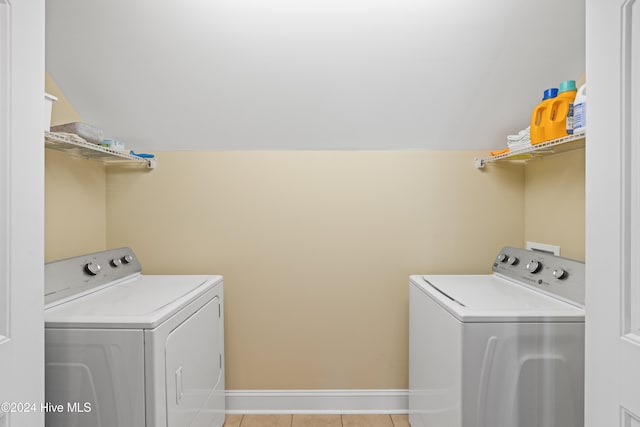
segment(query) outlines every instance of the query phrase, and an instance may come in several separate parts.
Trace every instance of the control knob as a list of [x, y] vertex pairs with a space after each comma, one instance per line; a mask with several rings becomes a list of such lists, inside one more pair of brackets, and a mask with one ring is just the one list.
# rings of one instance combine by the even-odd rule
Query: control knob
[[115, 258], [111, 260], [110, 263], [112, 266], [113, 267], [118, 267], [122, 264], [122, 260], [119, 258]]
[[554, 270], [552, 274], [556, 279], [563, 280], [567, 278], [569, 276], [568, 275], [567, 271], [561, 268], [558, 268]]
[[515, 266], [516, 265], [519, 263], [519, 259], [515, 256], [510, 256], [507, 261], [509, 265]]
[[531, 260], [527, 265], [526, 268], [529, 272], [533, 274], [537, 273], [542, 269], [542, 265], [539, 261], [535, 260]]
[[134, 260], [133, 256], [128, 254], [128, 255], [123, 256], [121, 259], [124, 264], [128, 264], [132, 262]]
[[90, 262], [85, 265], [84, 269], [86, 273], [92, 276], [96, 275], [100, 272], [101, 268], [99, 264], [92, 262]]
[[508, 257], [506, 254], [502, 253], [498, 255], [496, 259], [498, 262], [503, 263], [507, 261]]

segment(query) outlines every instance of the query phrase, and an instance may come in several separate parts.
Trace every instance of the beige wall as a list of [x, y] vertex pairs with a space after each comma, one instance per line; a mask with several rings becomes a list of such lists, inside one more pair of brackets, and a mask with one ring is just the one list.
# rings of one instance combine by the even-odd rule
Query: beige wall
[[106, 209], [106, 176], [104, 167], [101, 163], [72, 157], [64, 153], [45, 149], [45, 261], [51, 261], [106, 249], [106, 225], [105, 221]]
[[227, 386], [231, 389], [278, 389], [407, 388], [408, 275], [412, 273], [489, 273], [491, 260], [503, 244], [523, 245], [523, 169], [498, 164], [487, 173], [473, 168], [473, 152], [392, 151], [378, 152], [239, 151], [235, 152], [159, 152], [158, 168], [149, 173], [128, 169], [110, 168], [107, 174], [107, 247], [133, 246], [147, 273], [219, 273], [225, 276]]
[[531, 241], [551, 244], [561, 246], [561, 256], [585, 261], [585, 150], [581, 149], [542, 158], [528, 163], [525, 169], [525, 241]]

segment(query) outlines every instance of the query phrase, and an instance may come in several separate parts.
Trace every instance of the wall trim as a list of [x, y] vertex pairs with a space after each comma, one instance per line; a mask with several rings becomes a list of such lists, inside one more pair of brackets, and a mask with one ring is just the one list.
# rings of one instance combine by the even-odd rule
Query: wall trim
[[404, 389], [356, 390], [229, 390], [225, 391], [226, 399], [226, 413], [231, 414], [276, 414], [280, 413], [295, 414], [381, 414], [406, 414], [408, 410], [408, 390]]

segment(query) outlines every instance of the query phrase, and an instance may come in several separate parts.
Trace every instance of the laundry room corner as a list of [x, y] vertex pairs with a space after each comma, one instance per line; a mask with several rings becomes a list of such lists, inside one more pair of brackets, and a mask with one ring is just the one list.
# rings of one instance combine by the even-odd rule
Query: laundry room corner
[[[562, 255], [584, 260], [584, 152], [574, 152], [526, 162], [495, 162], [480, 170], [473, 161], [509, 142], [509, 134], [526, 127], [544, 88], [584, 71], [582, 24], [566, 17], [581, 14], [580, 1], [538, 4], [501, 0], [490, 9], [471, 1], [453, 5], [414, 1], [277, 3], [266, 6], [258, 1], [131, 4], [58, 0], [47, 3], [47, 90], [58, 97], [51, 121], [56, 124], [88, 120], [133, 149], [155, 155], [155, 169], [82, 160], [47, 150], [47, 261], [116, 248], [130, 248], [144, 275], [217, 275], [224, 277], [223, 358], [203, 356], [224, 371], [227, 414], [352, 412], [407, 413], [409, 407], [410, 275], [488, 275], [501, 248], [524, 248], [528, 241], [561, 246]], [[549, 58], [531, 63], [531, 53], [556, 37], [539, 30], [539, 20], [550, 28], [565, 22], [564, 43], [575, 48], [569, 52], [551, 48]], [[167, 32], [166, 28], [190, 28], [189, 33]], [[93, 33], [93, 17], [103, 31]]]
[[[372, 390], [401, 392], [407, 388], [407, 273], [422, 271], [447, 274], [486, 273], [486, 261], [505, 243], [520, 247], [530, 240], [560, 244], [567, 255], [579, 259], [584, 250], [583, 218], [584, 152], [578, 151], [521, 164], [496, 164], [484, 172], [474, 169], [472, 159], [484, 153], [461, 150], [359, 151], [158, 151], [161, 167], [147, 172], [68, 157], [47, 149], [46, 169], [47, 197], [47, 261], [113, 247], [132, 246], [149, 274], [223, 274], [226, 282], [226, 378], [230, 396], [238, 402], [253, 402], [252, 391], [262, 391], [261, 399], [277, 391], [317, 390], [315, 399], [332, 390]], [[80, 117], [56, 87], [51, 89], [62, 101], [53, 109], [61, 123]], [[470, 260], [462, 265], [455, 261], [461, 257]], [[548, 200], [555, 200], [550, 210]]]

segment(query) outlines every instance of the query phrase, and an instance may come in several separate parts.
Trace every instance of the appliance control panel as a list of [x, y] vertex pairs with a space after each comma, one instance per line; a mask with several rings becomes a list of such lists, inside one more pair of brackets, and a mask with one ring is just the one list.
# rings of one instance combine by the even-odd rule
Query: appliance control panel
[[512, 247], [503, 247], [493, 262], [493, 271], [528, 286], [570, 303], [583, 307], [585, 302], [585, 266], [583, 262], [553, 255], [548, 253]]
[[45, 264], [45, 304], [52, 304], [58, 301], [67, 300], [77, 294], [84, 293], [130, 275], [141, 273], [141, 266], [132, 249], [125, 247], [60, 260]]

